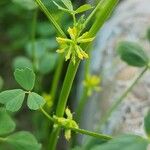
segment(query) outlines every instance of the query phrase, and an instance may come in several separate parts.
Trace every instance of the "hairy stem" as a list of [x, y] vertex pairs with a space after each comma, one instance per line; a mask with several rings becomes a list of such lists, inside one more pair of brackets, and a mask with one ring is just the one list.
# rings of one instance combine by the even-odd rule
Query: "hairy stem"
[[112, 106], [108, 111], [105, 116], [101, 119], [100, 123], [100, 127], [102, 127], [104, 124], [105, 126], [105, 124], [109, 118], [119, 105], [125, 98], [137, 83], [145, 73], [148, 69], [148, 67], [146, 67], [139, 75], [133, 82], [126, 90], [117, 100], [115, 100], [113, 105]]

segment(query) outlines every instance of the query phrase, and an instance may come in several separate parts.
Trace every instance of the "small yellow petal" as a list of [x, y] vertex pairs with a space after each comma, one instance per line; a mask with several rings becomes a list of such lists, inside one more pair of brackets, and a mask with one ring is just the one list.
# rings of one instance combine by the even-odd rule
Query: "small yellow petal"
[[81, 47], [79, 47], [81, 53], [84, 58], [89, 58], [88, 54], [84, 51], [83, 51]]
[[88, 54], [82, 50], [81, 52], [84, 57], [85, 58], [89, 58]]
[[55, 51], [58, 53], [64, 53], [64, 50], [66, 49], [59, 49]]
[[69, 41], [68, 40], [67, 38], [56, 37], [57, 42], [60, 44], [63, 44]]
[[69, 26], [68, 30], [69, 36], [70, 34], [71, 39], [75, 39], [77, 35], [77, 29], [75, 27], [71, 28]]
[[83, 59], [83, 56], [80, 50], [80, 47], [78, 46], [76, 46], [76, 52], [79, 58], [82, 59]]
[[83, 39], [86, 38], [89, 32], [84, 32], [86, 33], [82, 34], [83, 35], [79, 37], [79, 39]]
[[65, 111], [66, 114], [68, 119], [73, 119], [73, 116], [69, 108], [67, 107]]
[[96, 37], [93, 38], [81, 39], [76, 40], [79, 42], [77, 43], [85, 43], [92, 42], [95, 38]]
[[71, 137], [71, 130], [65, 130], [65, 137], [67, 141], [69, 141]]
[[73, 54], [71, 59], [74, 65], [75, 65], [76, 61], [75, 54]]
[[65, 55], [65, 59], [66, 61], [70, 59], [72, 46], [71, 45], [68, 51], [66, 57]]

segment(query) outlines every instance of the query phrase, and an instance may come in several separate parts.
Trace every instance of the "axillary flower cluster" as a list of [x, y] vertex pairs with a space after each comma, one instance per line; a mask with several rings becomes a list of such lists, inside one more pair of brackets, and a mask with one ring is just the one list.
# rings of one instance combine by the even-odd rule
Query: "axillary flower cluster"
[[70, 28], [70, 26], [68, 30], [67, 30], [69, 34], [70, 38], [66, 38], [58, 37], [56, 39], [60, 46], [60, 48], [56, 51], [59, 53], [65, 53], [65, 59], [67, 62], [70, 58], [74, 65], [76, 63], [76, 59], [77, 57], [82, 60], [89, 57], [87, 53], [81, 48], [80, 44], [84, 43], [88, 43], [93, 41], [94, 39], [94, 37], [90, 38], [87, 38], [88, 34], [88, 32], [86, 32], [80, 36], [80, 31], [78, 31], [77, 27]]
[[99, 85], [101, 82], [101, 78], [99, 76], [93, 75], [89, 75], [89, 73], [86, 77], [85, 81], [84, 79], [83, 85], [87, 88], [87, 95], [90, 96], [92, 95], [93, 91], [97, 91], [97, 92], [101, 90], [101, 86], [100, 88]]
[[[67, 117], [68, 118], [54, 116], [52, 117], [56, 120], [54, 121], [58, 124], [55, 124], [56, 129], [58, 126], [63, 126], [67, 128], [74, 128], [78, 129], [79, 127], [77, 123], [73, 120], [73, 116], [70, 110], [71, 109], [66, 108], [65, 113]], [[71, 137], [71, 129], [66, 129], [65, 132], [65, 137], [68, 141]]]

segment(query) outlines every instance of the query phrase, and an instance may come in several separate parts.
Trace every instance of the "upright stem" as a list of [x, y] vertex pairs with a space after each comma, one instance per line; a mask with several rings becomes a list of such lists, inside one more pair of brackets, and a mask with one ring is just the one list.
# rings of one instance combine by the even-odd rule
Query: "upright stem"
[[45, 6], [42, 2], [41, 0], [35, 0], [37, 4], [38, 4], [40, 8], [45, 14], [50, 21], [52, 23], [59, 35], [66, 37], [65, 33], [64, 32], [56, 21], [53, 17]]
[[53, 103], [54, 103], [57, 91], [57, 88], [59, 81], [62, 69], [64, 60], [63, 56], [59, 56], [58, 60], [58, 64], [54, 75], [54, 79], [53, 80], [51, 89], [50, 94], [52, 98]]
[[31, 39], [32, 43], [32, 51], [33, 63], [33, 67], [35, 71], [37, 68], [37, 60], [36, 56], [35, 43], [36, 29], [37, 19], [38, 13], [38, 9], [34, 10], [32, 25], [32, 30], [31, 37], [32, 41]]
[[56, 110], [56, 114], [58, 117], [62, 117], [64, 114], [64, 110], [65, 112], [66, 105], [69, 95], [74, 79], [80, 62], [80, 60], [78, 60], [75, 65], [71, 62], [70, 62], [66, 75], [62, 88], [59, 99]]
[[148, 67], [146, 67], [139, 75], [133, 82], [126, 90], [117, 100], [115, 100], [113, 105], [112, 106], [108, 111], [105, 116], [101, 119], [99, 127], [103, 127], [101, 126], [105, 125], [106, 122], [109, 118], [119, 105], [124, 99], [133, 88], [145, 73], [148, 69]]
[[90, 15], [89, 15], [84, 24], [84, 27], [88, 26], [87, 25], [91, 20], [96, 13], [97, 11], [105, 0], [100, 0], [100, 1]]
[[[64, 114], [64, 113], [66, 106], [67, 101], [72, 85], [76, 73], [80, 62], [80, 60], [78, 60], [74, 66], [72, 63], [73, 62], [70, 62], [66, 75], [62, 88], [58, 103], [57, 105], [56, 114], [58, 117], [62, 117]], [[105, 6], [102, 12], [100, 12], [98, 19], [99, 22], [97, 22], [96, 20], [96, 24], [94, 23], [94, 29], [97, 24], [98, 27], [95, 29], [94, 30], [94, 32], [90, 32], [89, 35], [90, 36], [95, 36], [97, 32], [104, 23], [112, 11], [114, 7], [112, 7], [112, 5], [116, 5], [119, 0], [109, 0], [105, 0]], [[53, 128], [50, 139], [50, 144], [49, 142], [50, 148], [50, 150], [55, 150], [59, 134], [60, 130], [60, 128]], [[38, 1], [40, 0], [35, 0]], [[115, 3], [113, 2], [115, 1]]]
[[98, 10], [99, 8], [99, 13], [98, 13], [96, 18], [95, 21], [90, 29], [89, 34], [91, 36], [95, 36], [96, 32], [97, 33], [104, 23], [106, 21], [113, 11], [115, 7], [118, 3], [120, 0], [102, 0], [102, 4], [100, 0], [99, 4], [100, 3], [98, 8], [95, 9]]
[[87, 93], [87, 88], [84, 87], [83, 92], [81, 98], [77, 107], [76, 114], [76, 120], [79, 124], [80, 123], [81, 115], [84, 107], [87, 101], [87, 96], [88, 98]]
[[[88, 93], [87, 95], [88, 90], [87, 87], [83, 86], [83, 90], [81, 98], [79, 101], [79, 103], [77, 107], [76, 114], [76, 121], [79, 122], [80, 122], [81, 115], [85, 105], [88, 99]], [[85, 62], [84, 71], [84, 79], [85, 81], [86, 77], [90, 72], [90, 65], [91, 57]], [[91, 56], [92, 46], [92, 44], [89, 45], [88, 55]]]
[[[73, 81], [75, 77], [75, 75], [77, 71], [78, 65], [79, 67], [80, 60], [78, 60], [74, 66], [72, 62], [70, 62], [66, 75], [62, 88], [59, 99], [56, 110], [56, 114], [58, 117], [62, 117], [64, 114], [64, 110], [65, 112], [66, 105], [69, 95], [73, 82]], [[58, 137], [60, 130], [59, 128], [53, 128], [53, 130], [51, 134], [50, 141], [49, 145], [50, 145], [51, 150], [55, 150], [55, 149], [57, 142]]]

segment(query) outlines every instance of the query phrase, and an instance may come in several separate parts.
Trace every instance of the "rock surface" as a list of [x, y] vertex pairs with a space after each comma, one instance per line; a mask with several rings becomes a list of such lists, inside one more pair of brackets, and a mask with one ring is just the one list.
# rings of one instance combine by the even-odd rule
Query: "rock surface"
[[[137, 42], [142, 45], [146, 49], [147, 53], [150, 53], [150, 44], [145, 37], [147, 28], [150, 27], [150, 0], [143, 0], [145, 1], [137, 0], [124, 0], [119, 6], [114, 13], [113, 17], [108, 21], [102, 29], [99, 34], [95, 45], [95, 49], [92, 54], [91, 73], [97, 74], [101, 75], [103, 81], [102, 86], [103, 91], [99, 94], [94, 96], [87, 107], [92, 111], [87, 113], [95, 117], [91, 121], [93, 122], [87, 127], [90, 128], [94, 126], [92, 126], [94, 120], [96, 125], [100, 118], [100, 114], [103, 115], [115, 100], [116, 98], [120, 96], [123, 92], [131, 83], [135, 78], [142, 70], [142, 69], [131, 67], [122, 62], [116, 54], [115, 49], [118, 42], [124, 40]], [[144, 135], [143, 124], [143, 119], [146, 112], [150, 107], [150, 72], [147, 72], [130, 94], [126, 97], [124, 101], [119, 107], [113, 114], [109, 121], [105, 132], [110, 133], [122, 132], [125, 133], [135, 133], [140, 135]], [[89, 124], [89, 118], [88, 121]]]

